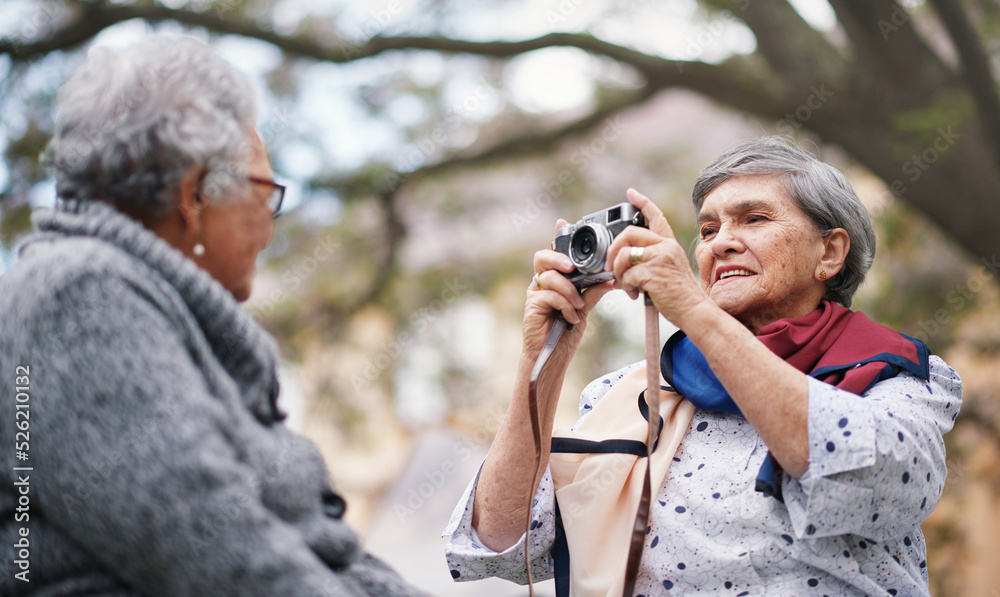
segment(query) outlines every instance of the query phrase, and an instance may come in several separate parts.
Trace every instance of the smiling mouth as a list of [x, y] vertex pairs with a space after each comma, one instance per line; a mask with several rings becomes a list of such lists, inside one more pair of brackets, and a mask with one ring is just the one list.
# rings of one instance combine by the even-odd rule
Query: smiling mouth
[[721, 281], [728, 278], [735, 277], [746, 277], [756, 275], [756, 273], [749, 270], [743, 269], [732, 269], [718, 274], [716, 281]]

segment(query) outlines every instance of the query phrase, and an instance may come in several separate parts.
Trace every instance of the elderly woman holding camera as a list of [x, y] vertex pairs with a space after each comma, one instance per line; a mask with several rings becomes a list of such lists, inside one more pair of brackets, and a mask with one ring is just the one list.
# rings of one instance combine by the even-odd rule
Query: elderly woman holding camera
[[[249, 297], [256, 258], [271, 240], [285, 189], [275, 182], [264, 144], [255, 129], [256, 109], [249, 81], [197, 39], [156, 35], [124, 51], [96, 48], [60, 91], [55, 133], [46, 155], [55, 171], [60, 205], [34, 214], [37, 232], [22, 245], [19, 262], [0, 280], [0, 370], [23, 370], [30, 408], [29, 458], [12, 466], [30, 467], [30, 518], [12, 516], [18, 497], [10, 483], [0, 484], [0, 540], [6, 547], [0, 593], [7, 595], [317, 596], [418, 594], [384, 564], [364, 552], [342, 517], [345, 502], [332, 490], [320, 452], [307, 440], [287, 430], [277, 404], [276, 352], [273, 341], [238, 304]], [[30, 545], [30, 584], [12, 577], [14, 566], [5, 557], [26, 528]], [[0, 435], [3, 445], [14, 446], [14, 421], [5, 416]]]
[[[549, 250], [537, 252], [525, 310], [523, 351], [511, 407], [480, 472], [457, 507], [449, 528], [448, 559], [456, 580], [472, 580], [491, 575], [525, 583], [524, 531], [529, 513], [527, 496], [536, 491], [531, 510], [530, 558], [536, 577], [553, 575], [553, 552], [564, 523], [600, 528], [597, 520], [567, 520], [567, 508], [582, 505], [563, 503], [558, 475], [547, 469], [536, 487], [530, 473], [535, 462], [527, 402], [529, 374], [557, 312], [574, 327], [561, 339], [538, 383], [544, 466], [557, 460], [549, 452], [555, 407], [567, 366], [580, 344], [589, 314], [602, 296], [614, 288], [650, 297], [657, 311], [681, 329], [665, 345], [660, 364], [666, 382], [692, 405], [679, 433], [679, 442], [654, 492], [634, 594], [831, 595], [928, 595], [926, 550], [919, 524], [934, 508], [944, 486], [946, 467], [942, 435], [951, 428], [961, 403], [961, 382], [957, 374], [921, 343], [875, 323], [847, 308], [868, 270], [875, 252], [875, 236], [868, 214], [843, 176], [834, 168], [774, 137], [749, 142], [729, 151], [701, 173], [693, 192], [699, 232], [695, 253], [697, 274], [659, 208], [633, 189], [626, 196], [645, 215], [650, 227], [627, 227], [609, 246], [606, 266], [616, 280], [578, 291], [564, 275], [575, 269], [568, 255]], [[635, 373], [640, 363], [595, 380], [582, 392], [580, 428], [600, 422], [602, 402]], [[573, 595], [621, 594], [622, 582], [600, 585], [579, 569], [570, 575]], [[624, 567], [624, 553], [600, 552], [607, 537], [594, 532], [587, 549]], [[568, 546], [571, 569], [579, 567], [572, 542]], [[635, 392], [625, 396], [635, 410]]]

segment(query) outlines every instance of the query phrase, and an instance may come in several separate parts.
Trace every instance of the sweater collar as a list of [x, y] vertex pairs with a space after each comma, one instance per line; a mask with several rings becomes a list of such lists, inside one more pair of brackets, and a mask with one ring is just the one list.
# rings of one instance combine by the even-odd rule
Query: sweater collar
[[60, 202], [55, 208], [35, 210], [31, 218], [38, 232], [26, 240], [20, 251], [33, 242], [71, 237], [89, 237], [108, 243], [143, 263], [175, 289], [197, 321], [215, 356], [238, 385], [244, 400], [258, 416], [269, 418], [280, 417], [276, 407], [278, 388], [276, 373], [276, 348], [273, 340], [253, 319], [221, 284], [175, 248], [138, 222], [105, 203], [96, 201], [75, 202]]

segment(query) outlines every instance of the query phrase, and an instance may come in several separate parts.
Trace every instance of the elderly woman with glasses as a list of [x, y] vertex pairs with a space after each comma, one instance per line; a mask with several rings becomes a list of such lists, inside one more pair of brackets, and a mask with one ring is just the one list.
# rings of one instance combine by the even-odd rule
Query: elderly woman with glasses
[[[657, 311], [680, 328], [660, 353], [662, 431], [650, 461], [652, 497], [645, 535], [639, 522], [641, 553], [633, 586], [636, 595], [928, 595], [926, 549], [919, 525], [936, 506], [947, 472], [942, 434], [950, 430], [962, 401], [959, 376], [922, 343], [878, 324], [848, 308], [874, 257], [875, 237], [869, 215], [838, 170], [777, 138], [763, 138], [735, 147], [702, 172], [692, 192], [699, 230], [695, 272], [660, 209], [633, 189], [626, 196], [645, 215], [650, 227], [628, 227], [609, 245], [606, 268], [616, 279], [579, 292], [565, 276], [575, 268], [568, 255], [549, 250], [537, 252], [525, 310], [523, 350], [512, 404], [480, 472], [457, 507], [449, 528], [448, 557], [454, 579], [467, 581], [495, 575], [519, 582], [527, 581], [525, 547], [536, 579], [556, 575], [558, 595], [622, 595], [631, 534], [645, 471], [645, 453], [624, 453], [625, 440], [645, 440], [645, 362], [598, 378], [582, 392], [579, 423], [571, 430], [552, 433], [554, 411], [568, 363], [583, 338], [587, 317], [602, 296], [615, 286], [635, 298], [644, 291]], [[537, 383], [544, 475], [534, 480], [534, 436], [529, 420], [529, 376], [556, 313], [575, 326], [559, 343]]]
[[22, 244], [19, 261], [0, 281], [0, 368], [18, 388], [16, 397], [5, 389], [0, 441], [20, 454], [8, 461], [20, 483], [0, 483], [0, 541], [3, 547], [0, 593], [7, 595], [317, 596], [418, 594], [385, 565], [361, 549], [356, 534], [343, 522], [344, 502], [331, 487], [324, 462], [315, 445], [285, 428], [279, 407], [275, 343], [238, 304], [250, 296], [256, 258], [272, 239], [285, 188], [276, 183], [262, 138], [255, 131], [256, 107], [248, 80], [198, 40], [156, 35], [124, 51], [96, 48], [59, 92], [55, 130], [45, 157], [54, 169], [60, 203], [33, 216], [37, 231]]

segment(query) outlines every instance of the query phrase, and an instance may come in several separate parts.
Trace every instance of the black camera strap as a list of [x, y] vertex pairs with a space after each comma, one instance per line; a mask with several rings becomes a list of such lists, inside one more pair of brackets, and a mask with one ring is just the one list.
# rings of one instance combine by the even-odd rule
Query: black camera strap
[[[537, 395], [537, 381], [543, 369], [565, 331], [573, 327], [557, 314], [548, 336], [532, 370], [529, 382], [529, 415], [533, 435], [536, 459], [533, 480], [529, 494], [524, 544], [525, 561], [530, 597], [534, 597], [530, 549], [530, 539], [532, 518], [531, 514], [536, 485], [540, 479], [542, 447]], [[650, 414], [647, 418], [649, 422], [645, 454], [649, 455], [655, 449], [659, 433], [660, 417], [653, 415], [659, 412], [660, 393], [659, 372], [659, 316], [649, 296], [644, 293], [645, 314], [646, 318], [645, 345], [647, 368], [647, 404]], [[652, 494], [649, 460], [647, 456], [644, 485], [633, 528], [625, 575], [623, 597], [632, 597], [646, 535]]]

